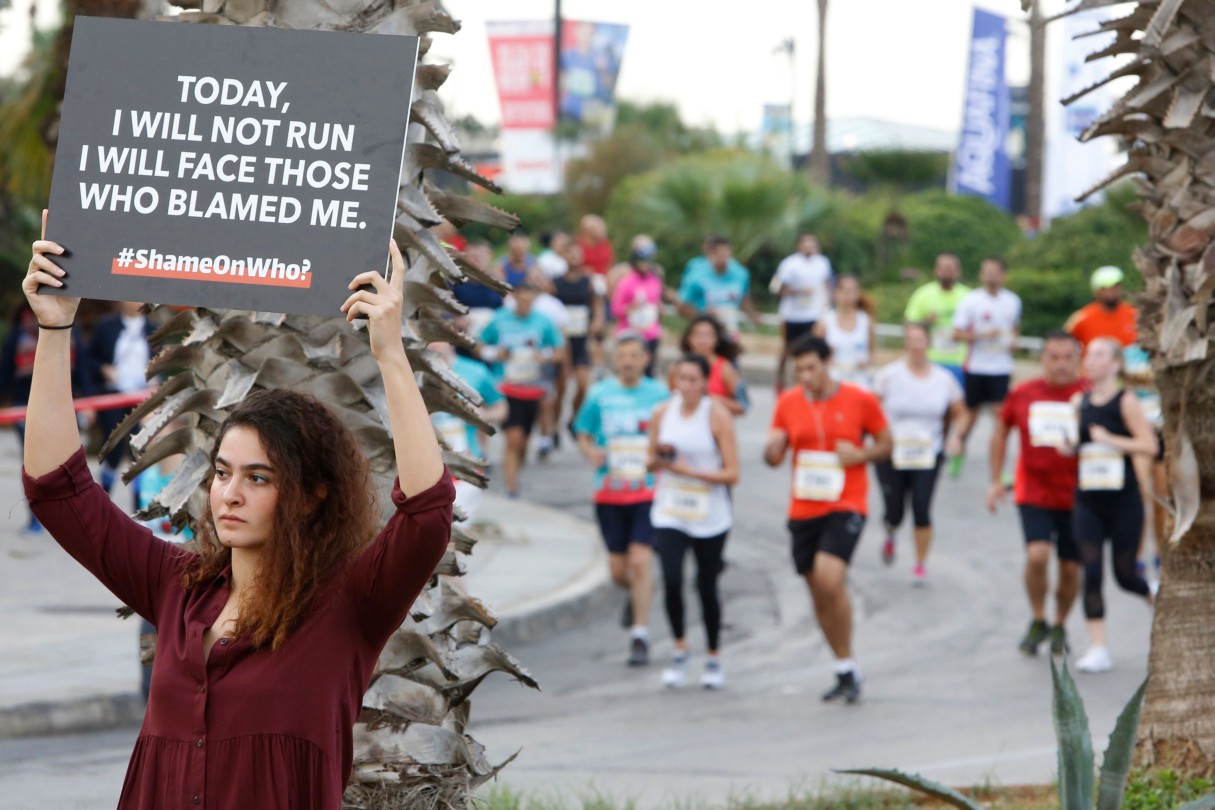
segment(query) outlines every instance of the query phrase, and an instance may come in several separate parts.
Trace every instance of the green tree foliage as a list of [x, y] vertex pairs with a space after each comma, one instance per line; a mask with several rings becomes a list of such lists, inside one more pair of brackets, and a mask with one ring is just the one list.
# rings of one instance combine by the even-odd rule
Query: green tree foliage
[[731, 238], [738, 260], [751, 264], [755, 287], [765, 286], [778, 260], [790, 250], [797, 231], [822, 225], [833, 204], [829, 194], [812, 187], [803, 175], [787, 172], [766, 157], [738, 150], [715, 150], [678, 159], [652, 171], [625, 179], [613, 193], [606, 214], [610, 232], [619, 252], [624, 250], [633, 235], [644, 232], [654, 237], [659, 246], [659, 261], [668, 269], [670, 282], [678, 280], [672, 272], [681, 269], [689, 258], [699, 254], [704, 236], [718, 232]]
[[[1087, 275], [1094, 268], [1105, 265], [1116, 265], [1128, 271], [1133, 270], [1132, 255], [1135, 247], [1146, 243], [1149, 237], [1146, 223], [1132, 205], [1136, 198], [1134, 186], [1127, 184], [1108, 191], [1104, 201], [1051, 221], [1049, 228], [1032, 239], [1026, 240], [1009, 253], [1009, 261], [1017, 266], [1072, 271]], [[1138, 274], [1128, 272], [1128, 278], [1138, 279]]]
[[841, 160], [843, 173], [865, 188], [887, 188], [905, 192], [945, 188], [949, 167], [949, 155], [944, 153], [888, 149], [865, 151], [846, 156]]

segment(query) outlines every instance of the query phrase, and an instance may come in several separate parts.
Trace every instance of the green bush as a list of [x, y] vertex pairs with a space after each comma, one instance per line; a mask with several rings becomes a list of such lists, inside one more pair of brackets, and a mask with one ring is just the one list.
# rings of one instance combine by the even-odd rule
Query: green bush
[[1123, 810], [1173, 810], [1186, 803], [1201, 799], [1215, 790], [1215, 781], [1199, 778], [1184, 779], [1171, 769], [1156, 772], [1137, 773], [1133, 775], [1127, 787], [1123, 801]]
[[964, 280], [970, 285], [976, 284], [979, 262], [989, 256], [1005, 256], [1023, 237], [1016, 223], [1003, 211], [976, 197], [952, 195], [939, 191], [931, 191], [905, 197], [898, 202], [898, 210], [907, 221], [908, 241], [904, 249], [892, 255], [899, 267], [906, 266], [929, 269], [940, 252], [952, 252], [961, 259]]
[[1032, 239], [1024, 240], [1009, 252], [1008, 259], [1013, 266], [1049, 269], [1081, 268], [1086, 274], [1102, 265], [1116, 265], [1128, 271], [1128, 280], [1137, 288], [1140, 277], [1133, 270], [1132, 253], [1137, 245], [1145, 244], [1149, 237], [1146, 223], [1138, 212], [1131, 207], [1135, 199], [1134, 187], [1121, 186], [1109, 192], [1102, 203], [1083, 208], [1072, 214], [1054, 219], [1047, 230]]
[[[522, 223], [521, 228], [532, 236], [534, 245], [540, 232], [544, 230], [559, 229], [570, 231], [575, 225], [566, 198], [561, 195], [518, 195], [506, 194], [499, 196], [485, 195], [482, 199], [489, 204], [518, 216]], [[509, 233], [480, 223], [468, 223], [460, 233], [471, 241], [486, 239], [497, 247], [504, 245]]]
[[1078, 270], [1059, 270], [1019, 269], [1013, 268], [1008, 273], [1008, 287], [1021, 297], [1023, 305], [1021, 333], [1027, 335], [1042, 336], [1052, 330], [1062, 328], [1072, 313], [1092, 301], [1092, 295], [1088, 282], [1088, 274]]

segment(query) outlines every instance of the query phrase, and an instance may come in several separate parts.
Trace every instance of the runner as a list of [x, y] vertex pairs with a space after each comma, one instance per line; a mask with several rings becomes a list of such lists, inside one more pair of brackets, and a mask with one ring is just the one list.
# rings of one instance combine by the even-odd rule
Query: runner
[[653, 476], [647, 470], [647, 430], [655, 406], [669, 397], [664, 385], [642, 374], [649, 361], [643, 337], [632, 332], [618, 336], [613, 354], [616, 377], [595, 383], [573, 422], [580, 450], [596, 470], [595, 491], [596, 516], [609, 556], [609, 572], [614, 583], [627, 591], [623, 625], [631, 629], [629, 666], [647, 665], [649, 658], [648, 621], [652, 598], [652, 529], [650, 517], [653, 498]]
[[1065, 330], [1071, 334], [1085, 347], [1093, 340], [1099, 337], [1115, 338], [1124, 348], [1137, 342], [1137, 309], [1123, 300], [1123, 289], [1124, 273], [1120, 268], [1113, 266], [1103, 266], [1094, 271], [1089, 279], [1095, 300], [1074, 313], [1066, 323]]
[[[488, 368], [481, 362], [458, 355], [451, 344], [433, 341], [428, 347], [449, 362], [452, 372], [482, 397], [482, 404], [476, 409], [483, 419], [494, 426], [500, 424], [506, 419], [508, 412], [507, 402], [496, 386]], [[478, 438], [484, 434], [452, 413], [437, 411], [431, 414], [431, 420], [443, 445], [452, 452], [467, 453], [485, 460]], [[467, 482], [453, 478], [456, 493], [455, 504], [467, 516], [466, 526], [471, 525], [475, 519], [483, 493], [481, 488]]]
[[[846, 583], [848, 565], [863, 530], [867, 508], [867, 464], [889, 458], [892, 448], [891, 433], [876, 397], [858, 387], [835, 381], [830, 374], [831, 348], [821, 337], [805, 336], [791, 349], [798, 386], [785, 392], [777, 402], [764, 453], [764, 462], [776, 468], [792, 450], [792, 483], [788, 527], [791, 533], [794, 568], [807, 582], [818, 622], [835, 658], [836, 685], [822, 696], [824, 701], [855, 703], [860, 699], [862, 677], [852, 652], [852, 610]], [[865, 446], [865, 436], [873, 437], [872, 445]]]
[[[1016, 428], [1021, 443], [1014, 481], [1014, 494], [1026, 541], [1025, 585], [1033, 617], [1019, 648], [1027, 655], [1036, 655], [1040, 644], [1049, 639], [1052, 654], [1063, 655], [1068, 651], [1064, 624], [1079, 589], [1080, 555], [1074, 537], [1071, 515], [1077, 481], [1076, 458], [1063, 456], [1058, 450], [1076, 442], [1077, 424], [1071, 398], [1086, 388], [1079, 378], [1079, 344], [1067, 332], [1055, 331], [1047, 335], [1042, 352], [1043, 377], [1020, 384], [1006, 398], [992, 438], [990, 453], [990, 484], [986, 505], [993, 515], [1008, 491], [1002, 477], [1009, 433]], [[1045, 610], [1052, 542], [1059, 562], [1055, 623], [1048, 627]]]
[[[593, 276], [605, 277], [615, 260], [611, 243], [608, 238], [607, 226], [602, 217], [592, 214], [587, 214], [580, 219], [577, 243], [583, 252], [585, 262]], [[606, 290], [600, 288], [599, 293], [604, 296]]]
[[875, 307], [861, 290], [860, 283], [856, 276], [846, 275], [839, 278], [834, 290], [834, 307], [823, 315], [813, 328], [813, 333], [826, 341], [832, 350], [831, 372], [835, 380], [854, 384], [867, 389], [871, 387], [872, 381], [870, 371], [873, 349], [876, 344]]
[[564, 255], [572, 241], [568, 234], [558, 231], [543, 231], [540, 236], [541, 252], [536, 259], [536, 264], [550, 286], [554, 280], [564, 275], [568, 270], [568, 263]]
[[970, 289], [960, 282], [961, 274], [961, 265], [957, 255], [950, 253], [942, 253], [937, 256], [934, 265], [935, 280], [918, 288], [909, 299], [904, 316], [906, 321], [927, 324], [931, 330], [932, 346], [928, 356], [932, 361], [941, 365], [954, 374], [959, 384], [964, 386], [962, 366], [966, 353], [965, 348], [954, 339], [953, 317], [957, 307]]
[[962, 299], [953, 316], [954, 338], [969, 346], [964, 366], [965, 410], [958, 426], [959, 452], [951, 458], [950, 477], [959, 478], [964, 460], [965, 444], [984, 406], [1000, 407], [1007, 396], [1014, 365], [1013, 351], [1020, 329], [1022, 302], [1018, 296], [1005, 288], [1008, 267], [1001, 258], [990, 257], [981, 261], [980, 270], [981, 287], [971, 291]]
[[[493, 317], [495, 312], [503, 306], [504, 300], [500, 293], [478, 282], [466, 281], [453, 287], [452, 292], [455, 298], [470, 309], [468, 313], [457, 321], [458, 326], [473, 335], [479, 334]], [[501, 268], [493, 262], [492, 248], [488, 242], [481, 240], [469, 243], [464, 256], [465, 260], [478, 269], [501, 279]]]
[[723, 551], [733, 520], [729, 488], [738, 482], [739, 465], [733, 421], [725, 407], [707, 396], [708, 362], [700, 355], [686, 355], [676, 363], [676, 391], [670, 400], [656, 407], [649, 428], [648, 467], [659, 474], [651, 516], [655, 546], [661, 560], [664, 582], [665, 606], [675, 645], [671, 663], [663, 672], [662, 685], [673, 689], [685, 685], [690, 658], [685, 635], [683, 588], [683, 566], [689, 549], [696, 558], [698, 591], [707, 640], [707, 656], [701, 685], [711, 690], [725, 687], [725, 673], [719, 657], [721, 613], [717, 582], [723, 567]]
[[634, 238], [628, 267], [620, 276], [613, 289], [611, 303], [611, 313], [616, 322], [617, 333], [632, 331], [641, 333], [644, 337], [652, 359], [646, 375], [654, 377], [654, 363], [662, 333], [661, 310], [662, 304], [667, 301], [674, 301], [674, 294], [665, 286], [661, 273], [661, 267], [654, 263], [657, 247], [651, 238], [645, 235], [639, 235]]
[[712, 314], [721, 322], [731, 340], [736, 340], [739, 332], [740, 312], [745, 312], [755, 325], [762, 325], [762, 318], [750, 296], [750, 271], [733, 258], [731, 242], [726, 236], [711, 235], [704, 242], [704, 254], [689, 261], [685, 268], [678, 294], [680, 315], [691, 320], [698, 314]]
[[[559, 435], [568, 379], [573, 377], [575, 385], [571, 413], [577, 414], [585, 398], [590, 379], [591, 361], [588, 342], [593, 336], [602, 335], [604, 327], [604, 301], [594, 290], [591, 277], [585, 264], [580, 261], [570, 261], [566, 275], [554, 280], [554, 295], [564, 305], [566, 320], [564, 331], [566, 339], [566, 351], [558, 370], [551, 420], [554, 442]], [[576, 259], [581, 250], [574, 244], [566, 255]]]
[[[736, 364], [739, 350], [738, 344], [729, 339], [722, 325], [712, 315], [701, 315], [694, 318], [687, 326], [680, 342], [680, 348], [683, 354], [694, 354], [705, 358], [710, 367], [707, 385], [708, 394], [714, 399], [722, 403], [732, 415], [739, 416], [745, 414], [747, 409], [746, 403], [740, 396], [743, 386]], [[675, 365], [668, 370], [668, 386], [674, 390], [676, 384]]]
[[490, 364], [501, 391], [507, 399], [508, 413], [505, 423], [505, 448], [503, 460], [503, 476], [508, 498], [517, 498], [519, 494], [519, 472], [524, 463], [528, 440], [540, 413], [541, 407], [549, 388], [545, 378], [545, 366], [551, 366], [556, 351], [564, 345], [560, 332], [551, 320], [533, 309], [539, 291], [525, 281], [515, 288], [513, 295], [516, 303], [515, 310], [499, 309], [480, 335], [482, 358]]
[[1153, 600], [1149, 585], [1136, 570], [1136, 559], [1145, 516], [1132, 455], [1154, 458], [1158, 448], [1155, 432], [1145, 416], [1138, 400], [1119, 385], [1118, 377], [1122, 364], [1122, 346], [1113, 338], [1096, 338], [1090, 343], [1084, 359], [1084, 370], [1093, 390], [1078, 399], [1079, 423], [1079, 477], [1073, 513], [1074, 530], [1084, 564], [1084, 608], [1090, 639], [1089, 651], [1076, 662], [1077, 670], [1096, 673], [1110, 670], [1113, 664], [1106, 642], [1102, 586], [1105, 540], [1110, 539], [1115, 578], [1122, 589]]
[[790, 346], [803, 335], [811, 333], [816, 323], [828, 309], [833, 283], [833, 270], [830, 262], [821, 252], [818, 240], [813, 234], [803, 233], [798, 237], [797, 251], [784, 259], [778, 267], [771, 284], [772, 292], [779, 294], [778, 314], [781, 320], [783, 346], [777, 368], [776, 389], [778, 393], [784, 388]]
[[880, 369], [876, 377], [874, 389], [892, 426], [894, 448], [891, 460], [877, 463], [876, 470], [884, 499], [886, 536], [881, 557], [888, 566], [893, 563], [895, 555], [895, 534], [902, 522], [908, 497], [912, 503], [916, 560], [913, 570], [913, 584], [920, 586], [926, 583], [925, 563], [933, 540], [931, 505], [944, 451], [955, 452], [959, 443], [956, 433], [946, 443], [945, 436], [951, 424], [956, 426], [964, 410], [962, 391], [953, 375], [928, 360], [929, 332], [923, 324], [907, 324], [904, 328], [905, 357]]
[[530, 252], [530, 238], [523, 230], [515, 230], [508, 239], [507, 253], [498, 261], [504, 280], [514, 288], [524, 282], [536, 267], [536, 261]]

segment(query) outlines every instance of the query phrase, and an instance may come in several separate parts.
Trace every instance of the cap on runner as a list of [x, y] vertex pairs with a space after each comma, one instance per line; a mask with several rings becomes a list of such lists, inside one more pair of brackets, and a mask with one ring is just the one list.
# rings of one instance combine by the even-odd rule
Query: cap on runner
[[1111, 265], [1098, 268], [1092, 273], [1090, 281], [1093, 290], [1100, 290], [1116, 286], [1123, 283], [1125, 277], [1123, 272], [1120, 268]]

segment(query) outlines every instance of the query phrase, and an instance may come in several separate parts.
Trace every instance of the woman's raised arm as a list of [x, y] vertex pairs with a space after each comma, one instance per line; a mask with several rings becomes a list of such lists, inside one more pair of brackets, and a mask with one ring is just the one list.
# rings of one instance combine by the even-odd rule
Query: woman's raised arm
[[[50, 257], [64, 254], [64, 247], [43, 238], [33, 243], [33, 253], [22, 289], [37, 319], [39, 332], [28, 407], [24, 448], [24, 463], [27, 473], [34, 477], [45, 475], [65, 463], [81, 445], [72, 398], [72, 377], [71, 364], [72, 326], [80, 298], [39, 294], [41, 286], [63, 287], [66, 274]], [[47, 213], [44, 209], [41, 236], [45, 237]]]
[[[430, 418], [403, 347], [401, 333], [405, 264], [396, 242], [390, 243], [391, 271], [387, 280], [376, 271], [359, 274], [349, 284], [355, 291], [341, 307], [349, 322], [360, 314], [368, 316], [371, 350], [379, 366], [384, 383], [401, 490], [407, 497], [423, 492], [440, 480], [444, 469], [441, 453]], [[371, 286], [374, 290], [359, 290], [364, 285]]]

